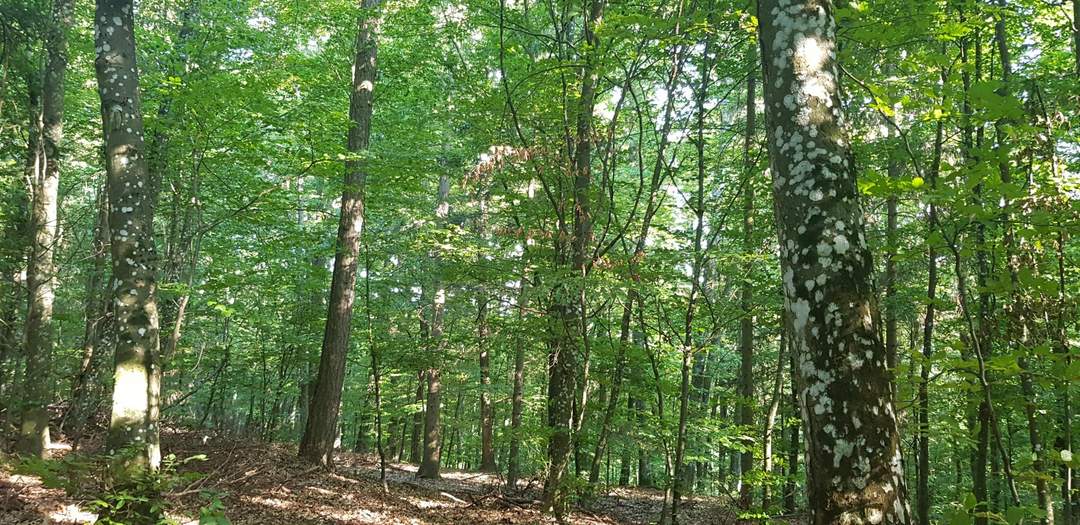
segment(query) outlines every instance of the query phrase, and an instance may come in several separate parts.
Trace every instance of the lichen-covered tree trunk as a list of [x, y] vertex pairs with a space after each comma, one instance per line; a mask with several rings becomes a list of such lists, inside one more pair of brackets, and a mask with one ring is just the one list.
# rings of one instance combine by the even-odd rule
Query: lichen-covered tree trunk
[[759, 0], [760, 39], [764, 74], [765, 112], [786, 304], [792, 323], [792, 336], [798, 363], [797, 374], [806, 433], [808, 465], [808, 498], [813, 524], [906, 524], [911, 522], [894, 406], [894, 391], [881, 334], [871, 254], [867, 245], [852, 156], [842, 118], [833, 7], [830, 0]]
[[[366, 169], [361, 159], [351, 159], [346, 162], [334, 267], [317, 381], [299, 449], [300, 456], [319, 465], [330, 466], [338, 431], [338, 420], [347, 353], [349, 346], [360, 242], [364, 220], [364, 188], [366, 177]], [[374, 83], [376, 76], [376, 43], [374, 35], [374, 10], [377, 0], [363, 0], [355, 44], [349, 115], [350, 125], [347, 135], [347, 147], [350, 153], [358, 155], [367, 150], [369, 144]]]
[[53, 343], [53, 329], [52, 325], [55, 278], [54, 254], [57, 238], [61, 143], [63, 139], [64, 84], [67, 66], [67, 31], [72, 22], [72, 0], [54, 0], [46, 32], [45, 47], [47, 55], [42, 88], [42, 138], [43, 168], [31, 182], [33, 189], [30, 226], [31, 253], [27, 274], [27, 282], [30, 299], [25, 328], [26, 354], [26, 368], [20, 434], [16, 449], [22, 453], [41, 456], [50, 443], [48, 405], [51, 395], [48, 376]]
[[[441, 396], [442, 392], [441, 377], [441, 362], [445, 341], [443, 336], [446, 298], [446, 290], [440, 275], [441, 268], [436, 268], [436, 276], [431, 286], [434, 290], [428, 327], [429, 331], [429, 343], [432, 351], [431, 362], [426, 373], [427, 385], [427, 396], [424, 417], [423, 452], [417, 474], [419, 478], [439, 478], [441, 463]], [[439, 180], [437, 195], [436, 220], [440, 227], [445, 227], [449, 212], [449, 195], [450, 183], [447, 174], [443, 173]]]
[[130, 448], [134, 456], [132, 465], [155, 470], [160, 460], [160, 450], [156, 447], [158, 428], [152, 405], [152, 376], [156, 373], [159, 336], [158, 314], [156, 298], [156, 254], [152, 228], [153, 214], [151, 183], [145, 157], [135, 40], [133, 3], [129, 0], [97, 0], [95, 19], [96, 74], [100, 93], [105, 146], [105, 158], [108, 180], [109, 224], [113, 278], [115, 371], [111, 423], [105, 446], [111, 453]]

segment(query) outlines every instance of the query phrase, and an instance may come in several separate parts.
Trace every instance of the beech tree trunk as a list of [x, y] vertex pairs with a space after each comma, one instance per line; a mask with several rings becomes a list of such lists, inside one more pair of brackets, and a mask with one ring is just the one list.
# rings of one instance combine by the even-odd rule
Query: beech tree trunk
[[[427, 395], [424, 419], [423, 452], [420, 465], [416, 477], [434, 479], [440, 478], [441, 458], [441, 438], [442, 432], [440, 420], [442, 387], [441, 382], [441, 362], [445, 341], [443, 335], [443, 325], [445, 312], [446, 290], [439, 273], [441, 269], [437, 268], [435, 281], [432, 286], [435, 291], [432, 299], [429, 323], [429, 343], [433, 353], [427, 375]], [[439, 180], [437, 197], [436, 220], [440, 226], [445, 226], [449, 211], [448, 199], [450, 186], [448, 175], [442, 173]], [[436, 254], [435, 259], [440, 259]]]
[[27, 281], [30, 298], [25, 328], [26, 354], [26, 370], [20, 434], [16, 449], [20, 453], [42, 456], [50, 444], [48, 405], [51, 397], [49, 374], [53, 342], [53, 330], [52, 326], [55, 278], [54, 254], [57, 241], [59, 187], [64, 105], [64, 84], [67, 66], [67, 32], [72, 23], [72, 0], [54, 0], [45, 38], [46, 61], [42, 91], [42, 142], [43, 168], [31, 182], [33, 186], [30, 224], [31, 254], [27, 274]]
[[[335, 259], [328, 310], [317, 380], [299, 448], [299, 455], [312, 462], [325, 466], [331, 466], [333, 452], [338, 433], [338, 420], [346, 362], [349, 345], [358, 263], [358, 257], [365, 216], [364, 205], [364, 189], [366, 178], [366, 170], [361, 160], [352, 159], [346, 162]], [[369, 144], [374, 83], [376, 76], [377, 47], [374, 35], [374, 9], [378, 0], [363, 0], [355, 46], [355, 54], [350, 102], [350, 126], [347, 136], [347, 146], [350, 153], [357, 154], [367, 150]]]
[[760, 39], [764, 73], [766, 125], [781, 253], [786, 307], [792, 320], [792, 336], [798, 361], [798, 383], [807, 433], [808, 499], [813, 524], [907, 524], [911, 522], [894, 405], [894, 391], [881, 334], [871, 254], [867, 246], [854, 164], [841, 113], [833, 6], [830, 0], [759, 0]]
[[160, 372], [158, 363], [159, 341], [159, 323], [156, 296], [156, 253], [153, 232], [153, 208], [150, 175], [147, 170], [135, 43], [133, 2], [129, 0], [97, 0], [95, 18], [95, 63], [101, 103], [108, 185], [110, 247], [113, 275], [115, 373], [111, 421], [106, 443], [107, 450], [113, 454], [127, 448], [136, 454], [126, 466], [138, 469], [156, 469], [160, 461], [156, 379]]

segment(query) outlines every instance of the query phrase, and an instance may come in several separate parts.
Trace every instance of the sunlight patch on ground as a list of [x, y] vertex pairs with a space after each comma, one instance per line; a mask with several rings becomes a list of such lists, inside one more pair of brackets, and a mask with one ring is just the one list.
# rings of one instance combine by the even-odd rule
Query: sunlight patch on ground
[[50, 513], [48, 523], [63, 524], [75, 524], [94, 523], [97, 519], [97, 515], [83, 510], [74, 504], [67, 504], [61, 510]]

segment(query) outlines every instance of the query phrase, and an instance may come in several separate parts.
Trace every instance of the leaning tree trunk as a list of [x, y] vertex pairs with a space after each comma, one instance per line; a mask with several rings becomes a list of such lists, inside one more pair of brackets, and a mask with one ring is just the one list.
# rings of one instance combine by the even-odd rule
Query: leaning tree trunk
[[807, 431], [808, 499], [813, 523], [907, 524], [911, 522], [894, 405], [894, 391], [881, 334], [871, 254], [867, 245], [853, 159], [842, 120], [833, 7], [830, 0], [758, 0], [768, 142], [781, 253], [786, 307], [791, 317], [802, 408]]
[[47, 56], [42, 94], [42, 151], [44, 158], [44, 168], [32, 182], [33, 196], [31, 211], [31, 255], [28, 268], [27, 279], [30, 298], [25, 327], [26, 374], [20, 434], [17, 450], [22, 453], [42, 456], [50, 443], [48, 405], [51, 395], [48, 376], [53, 343], [53, 330], [52, 326], [55, 277], [54, 255], [57, 237], [61, 143], [63, 139], [64, 85], [67, 66], [67, 31], [72, 23], [72, 0], [54, 0], [46, 35], [45, 45]]
[[[362, 160], [354, 159], [346, 162], [345, 186], [343, 191], [337, 238], [337, 247], [317, 382], [299, 449], [300, 457], [327, 467], [332, 463], [347, 355], [349, 346], [360, 242], [364, 220], [364, 190], [366, 171]], [[357, 154], [367, 150], [369, 144], [374, 81], [376, 77], [376, 44], [373, 32], [373, 11], [377, 0], [363, 0], [354, 52], [352, 88], [350, 99], [350, 126], [347, 136], [347, 146], [350, 153]]]
[[156, 295], [156, 278], [151, 179], [146, 166], [134, 29], [133, 2], [129, 0], [97, 0], [95, 19], [95, 64], [101, 102], [108, 186], [110, 246], [114, 287], [113, 292], [115, 328], [114, 343], [115, 364], [112, 414], [106, 446], [111, 453], [130, 447], [136, 454], [127, 465], [139, 469], [156, 469], [160, 459], [160, 450], [157, 446], [158, 424], [154, 407], [154, 376], [158, 371], [159, 331]]

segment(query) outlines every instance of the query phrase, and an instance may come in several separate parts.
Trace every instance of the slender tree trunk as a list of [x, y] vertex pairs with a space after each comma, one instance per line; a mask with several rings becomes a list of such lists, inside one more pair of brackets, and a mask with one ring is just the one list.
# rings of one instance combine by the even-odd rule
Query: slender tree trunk
[[[329, 305], [315, 390], [299, 449], [300, 456], [319, 465], [330, 466], [337, 434], [338, 419], [346, 361], [349, 346], [360, 242], [365, 218], [364, 192], [366, 169], [361, 160], [348, 160], [345, 167], [345, 186], [343, 190]], [[374, 12], [378, 0], [362, 0], [363, 12], [359, 15], [349, 112], [350, 126], [347, 136], [347, 147], [350, 152], [359, 153], [367, 150], [369, 144], [374, 84], [376, 76], [377, 45], [374, 35]]]
[[775, 205], [780, 241], [786, 305], [792, 320], [792, 336], [798, 358], [802, 404], [807, 426], [808, 484], [811, 523], [818, 525], [851, 522], [909, 524], [912, 519], [908, 504], [894, 404], [895, 395], [881, 333], [872, 274], [872, 257], [867, 247], [854, 163], [841, 116], [835, 30], [831, 0], [758, 0], [764, 78], [766, 119]]
[[[1059, 230], [1057, 237], [1056, 250], [1058, 286], [1057, 315], [1057, 341], [1055, 352], [1063, 360], [1062, 364], [1067, 370], [1072, 364], [1066, 324], [1069, 310], [1066, 284], [1066, 263], [1065, 232]], [[1055, 444], [1057, 450], [1073, 450], [1072, 425], [1073, 414], [1070, 391], [1070, 381], [1066, 379], [1058, 383], [1057, 400], [1059, 416], [1059, 434]], [[1072, 467], [1067, 463], [1063, 463], [1060, 468], [1062, 485], [1061, 490], [1062, 501], [1060, 519], [1063, 524], [1072, 525], [1074, 520], [1073, 505], [1074, 476]]]
[[27, 275], [30, 300], [25, 329], [26, 353], [26, 371], [20, 435], [16, 450], [22, 453], [43, 456], [50, 442], [48, 405], [52, 395], [49, 377], [54, 331], [52, 326], [55, 278], [54, 252], [57, 242], [59, 183], [63, 134], [64, 88], [67, 65], [67, 32], [73, 21], [71, 0], [54, 0], [45, 38], [45, 47], [47, 55], [42, 93], [42, 141], [43, 169], [33, 181], [33, 197], [31, 209], [31, 254]]
[[488, 314], [488, 301], [487, 297], [481, 297], [477, 319], [478, 327], [478, 345], [480, 349], [480, 370], [481, 374], [480, 383], [481, 390], [480, 397], [481, 451], [481, 460], [479, 470], [483, 472], [497, 472], [498, 468], [496, 464], [494, 448], [494, 408], [491, 402], [489, 390], [491, 386], [490, 369], [490, 357], [488, 343], [489, 330], [487, 318]]
[[[929, 487], [929, 436], [930, 432], [929, 417], [929, 376], [933, 347], [938, 281], [938, 257], [937, 246], [928, 242], [927, 277], [927, 302], [923, 327], [922, 352], [923, 359], [920, 368], [920, 379], [918, 389], [918, 424], [917, 441], [918, 445], [917, 512], [918, 523], [929, 523], [929, 513], [931, 502]], [[927, 224], [927, 239], [932, 238], [929, 234], [935, 231], [938, 226], [936, 198], [937, 180], [941, 162], [944, 136], [943, 121], [939, 119], [936, 126], [933, 159], [933, 164], [928, 174], [931, 197], [928, 207]], [[946, 75], [941, 73], [942, 85], [947, 81]], [[944, 94], [942, 100], [944, 106]]]
[[106, 301], [102, 300], [107, 290], [105, 283], [108, 243], [108, 215], [107, 188], [103, 186], [97, 198], [98, 214], [96, 221], [91, 249], [93, 260], [93, 266], [87, 279], [85, 307], [85, 323], [82, 353], [79, 368], [74, 379], [69, 410], [65, 414], [64, 429], [72, 427], [74, 431], [73, 447], [78, 442], [82, 432], [88, 406], [91, 386], [90, 381], [97, 355], [98, 346], [106, 318]]
[[[1052, 496], [1045, 476], [1045, 453], [1041, 437], [1037, 415], [1036, 395], [1027, 357], [1021, 356], [1017, 360], [1020, 370], [1020, 382], [1025, 401], [1025, 411], [1029, 437], [1032, 447], [1032, 468], [1035, 473], [1035, 488], [1040, 508], [1046, 514], [1039, 520], [1043, 525], [1052, 524], [1054, 520]], [[1010, 92], [1011, 73], [1011, 58], [1008, 46], [1005, 14], [1006, 0], [998, 0], [997, 5], [1002, 10], [995, 23], [995, 36], [1001, 68], [1002, 87], [998, 90], [1001, 96], [1008, 96]], [[1016, 252], [1015, 234], [1010, 221], [1010, 202], [1004, 197], [1002, 206], [1003, 242], [1006, 253], [1006, 259], [1013, 291], [1019, 287], [1020, 256]], [[1022, 352], [1027, 352], [1029, 325], [1029, 314], [1025, 298], [1013, 292], [1010, 320], [1013, 331], [1020, 330], [1019, 342]], [[1009, 154], [1010, 150], [1007, 138], [1011, 122], [1003, 118], [995, 123], [996, 128], [1000, 178], [1003, 184], [1010, 184], [1012, 180]]]
[[[689, 419], [690, 375], [693, 356], [696, 350], [693, 328], [704, 260], [703, 236], [705, 225], [704, 195], [705, 191], [705, 105], [709, 84], [711, 63], [709, 58], [710, 42], [706, 42], [703, 52], [701, 81], [696, 94], [696, 137], [697, 185], [693, 210], [695, 215], [691, 283], [684, 320], [682, 344], [682, 358], [680, 370], [679, 414], [672, 479], [670, 486], [670, 517], [662, 516], [661, 523], [677, 524], [683, 492], [689, 489], [685, 461]], [[659, 377], [656, 386], [660, 397]], [[744, 229], [749, 224], [744, 220]]]
[[[750, 74], [747, 79], [746, 114], [746, 127], [743, 149], [744, 172], [743, 205], [744, 210], [743, 227], [743, 254], [746, 259], [743, 269], [744, 274], [740, 292], [740, 308], [741, 312], [739, 340], [740, 364], [738, 386], [738, 425], [746, 427], [753, 425], [754, 409], [754, 379], [753, 375], [754, 339], [753, 290], [750, 277], [753, 267], [750, 256], [754, 253], [753, 239], [754, 179], [755, 166], [751, 154], [755, 130], [756, 110], [756, 75]], [[742, 481], [740, 485], [739, 507], [747, 510], [752, 504], [752, 492], [746, 476], [754, 469], [753, 449], [742, 452], [740, 462]], [[748, 63], [756, 62], [757, 54], [750, 50]]]
[[[787, 359], [786, 353], [787, 339], [786, 334], [788, 323], [785, 319], [781, 323], [781, 334], [778, 349], [778, 353], [769, 407], [767, 412], [763, 437], [763, 471], [768, 477], [763, 485], [762, 498], [762, 508], [767, 511], [770, 507], [772, 494], [772, 481], [774, 448], [776, 421], [780, 409], [783, 392], [783, 372]], [[781, 320], [786, 316], [781, 315]]]
[[[630, 332], [631, 314], [634, 302], [638, 300], [637, 286], [640, 282], [639, 263], [644, 257], [651, 225], [660, 204], [657, 198], [657, 193], [668, 169], [667, 150], [670, 144], [670, 135], [675, 107], [676, 97], [668, 97], [665, 103], [659, 133], [656, 155], [652, 168], [645, 208], [640, 231], [634, 246], [634, 251], [628, 262], [630, 278], [626, 301], [623, 305], [620, 327], [619, 346], [617, 352], [611, 390], [605, 410], [589, 474], [589, 483], [596, 483], [599, 478], [600, 459], [603, 455], [610, 436], [610, 424], [617, 410], [626, 364], [626, 350]], [[671, 93], [681, 76], [686, 57], [685, 46], [678, 46], [672, 54], [672, 67], [665, 83], [665, 89]]]
[[[525, 345], [523, 339], [519, 335], [515, 345], [514, 360], [512, 402], [511, 413], [510, 446], [509, 450], [507, 480], [507, 488], [514, 491], [517, 487], [517, 481], [521, 474], [520, 457], [520, 448], [522, 439], [521, 432], [522, 421], [524, 408], [524, 387]], [[527, 264], [522, 265], [521, 285], [517, 303], [519, 324], [525, 320], [530, 297], [529, 292], [529, 278], [527, 272]]]
[[[434, 272], [437, 276], [432, 286], [435, 291], [432, 300], [429, 324], [429, 343], [433, 351], [432, 362], [427, 372], [427, 395], [424, 422], [423, 453], [417, 474], [419, 478], [439, 478], [441, 462], [441, 430], [440, 419], [442, 386], [441, 385], [441, 360], [444, 347], [443, 326], [445, 311], [446, 292], [440, 276], [441, 268], [436, 268]], [[449, 209], [448, 197], [450, 185], [448, 176], [444, 173], [439, 178], [437, 201], [436, 218], [439, 225], [445, 227]], [[434, 259], [438, 265], [442, 263], [437, 255]]]
[[[426, 371], [419, 371], [417, 374], [417, 386], [414, 398], [418, 408], [412, 413], [410, 444], [409, 461], [416, 464], [420, 464], [422, 453], [422, 445], [421, 440], [423, 425], [423, 417], [424, 413], [423, 406], [426, 387]], [[427, 337], [426, 322], [425, 326], [422, 330], [424, 337]]]
[[160, 461], [160, 450], [157, 445], [158, 427], [156, 404], [155, 378], [158, 374], [159, 331], [156, 292], [155, 244], [153, 234], [153, 206], [150, 188], [151, 178], [146, 166], [134, 29], [134, 7], [131, 0], [97, 0], [95, 18], [96, 75], [100, 90], [108, 184], [110, 247], [114, 285], [115, 367], [112, 415], [106, 443], [107, 450], [114, 453], [129, 447], [139, 450], [138, 455], [127, 467], [156, 469]]

